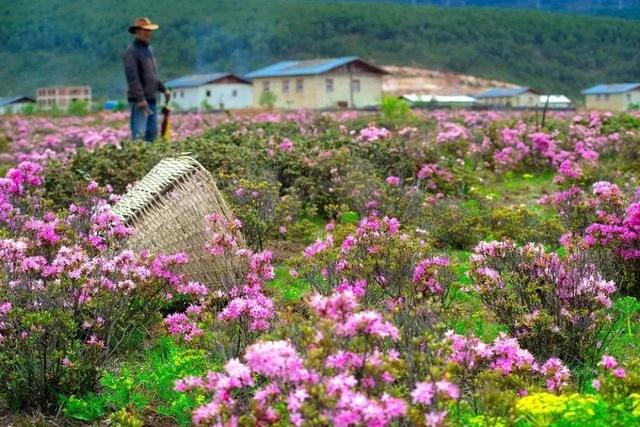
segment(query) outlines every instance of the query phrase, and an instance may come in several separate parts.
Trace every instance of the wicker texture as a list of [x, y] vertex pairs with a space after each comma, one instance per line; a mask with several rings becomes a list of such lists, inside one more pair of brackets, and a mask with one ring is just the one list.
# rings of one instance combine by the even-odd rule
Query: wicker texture
[[[205, 284], [211, 288], [228, 288], [238, 282], [238, 270], [234, 265], [233, 258], [228, 256], [214, 257], [206, 252], [204, 248], [207, 238], [206, 228], [207, 224], [206, 216], [217, 212], [230, 220], [232, 214], [210, 173], [192, 157], [184, 156], [163, 159], [116, 204], [114, 210], [136, 233], [129, 239], [129, 246], [136, 250], [146, 249], [153, 253], [170, 253], [185, 252], [189, 257], [189, 263], [182, 268], [190, 279]], [[244, 246], [243, 236], [237, 236], [238, 241]]]

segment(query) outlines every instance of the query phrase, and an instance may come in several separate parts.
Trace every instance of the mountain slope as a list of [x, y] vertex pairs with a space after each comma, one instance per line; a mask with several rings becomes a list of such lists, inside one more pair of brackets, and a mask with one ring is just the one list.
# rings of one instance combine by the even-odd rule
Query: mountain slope
[[0, 95], [31, 93], [38, 86], [58, 84], [91, 84], [97, 96], [122, 96], [124, 83], [120, 57], [130, 39], [126, 29], [135, 16], [149, 16], [162, 25], [153, 39], [163, 78], [170, 78], [187, 73], [231, 69], [242, 73], [284, 58], [357, 55], [380, 64], [413, 65], [468, 74], [537, 87], [544, 90], [577, 94], [580, 89], [600, 81], [640, 80], [640, 28], [633, 22], [604, 18], [579, 17], [535, 11], [464, 8], [415, 7], [397, 4], [371, 4], [278, 0], [193, 0], [181, 3], [167, 0], [158, 0], [151, 6], [144, 0], [87, 2], [83, 0], [17, 0], [9, 5], [7, 0], [0, 1], [8, 4], [0, 9]]
[[342, 1], [363, 2], [386, 2], [417, 5], [434, 5], [450, 7], [473, 6], [499, 8], [510, 8], [531, 9], [552, 11], [568, 13], [577, 13], [608, 16], [612, 16], [629, 19], [640, 19], [640, 0], [344, 0]]

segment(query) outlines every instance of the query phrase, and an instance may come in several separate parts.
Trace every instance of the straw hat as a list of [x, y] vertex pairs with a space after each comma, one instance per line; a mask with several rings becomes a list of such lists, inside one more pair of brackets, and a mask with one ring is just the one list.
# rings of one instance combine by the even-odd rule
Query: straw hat
[[149, 18], [145, 17], [141, 17], [143, 18], [137, 18], [134, 23], [134, 24], [130, 26], [128, 30], [130, 34], [135, 34], [136, 29], [140, 28], [145, 30], [154, 31], [158, 29], [160, 25], [154, 24], [152, 23]]

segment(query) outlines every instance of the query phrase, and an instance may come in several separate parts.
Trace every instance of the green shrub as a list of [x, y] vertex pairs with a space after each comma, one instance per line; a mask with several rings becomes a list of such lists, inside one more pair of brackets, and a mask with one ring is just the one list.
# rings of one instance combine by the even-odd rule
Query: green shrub
[[[176, 344], [169, 338], [161, 338], [152, 349], [145, 352], [143, 360], [127, 362], [116, 371], [104, 372], [100, 380], [100, 391], [96, 394], [89, 394], [81, 397], [71, 396], [63, 399], [65, 415], [70, 418], [85, 421], [95, 421], [101, 419], [107, 414], [130, 408], [138, 414], [151, 413], [156, 417], [167, 418], [181, 425], [190, 425], [191, 411], [198, 403], [197, 398], [173, 391], [175, 381], [186, 376], [201, 375], [209, 370], [216, 370], [218, 366], [217, 362], [209, 360], [204, 350], [195, 350]], [[119, 418], [126, 418], [124, 413], [120, 413]]]

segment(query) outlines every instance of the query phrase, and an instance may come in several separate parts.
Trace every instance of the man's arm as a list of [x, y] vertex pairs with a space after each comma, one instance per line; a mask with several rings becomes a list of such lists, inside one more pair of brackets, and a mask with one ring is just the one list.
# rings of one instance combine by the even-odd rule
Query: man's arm
[[145, 101], [144, 91], [139, 74], [137, 63], [134, 53], [131, 49], [128, 49], [123, 56], [123, 60], [127, 82], [129, 87], [129, 91], [132, 97], [139, 103]]

